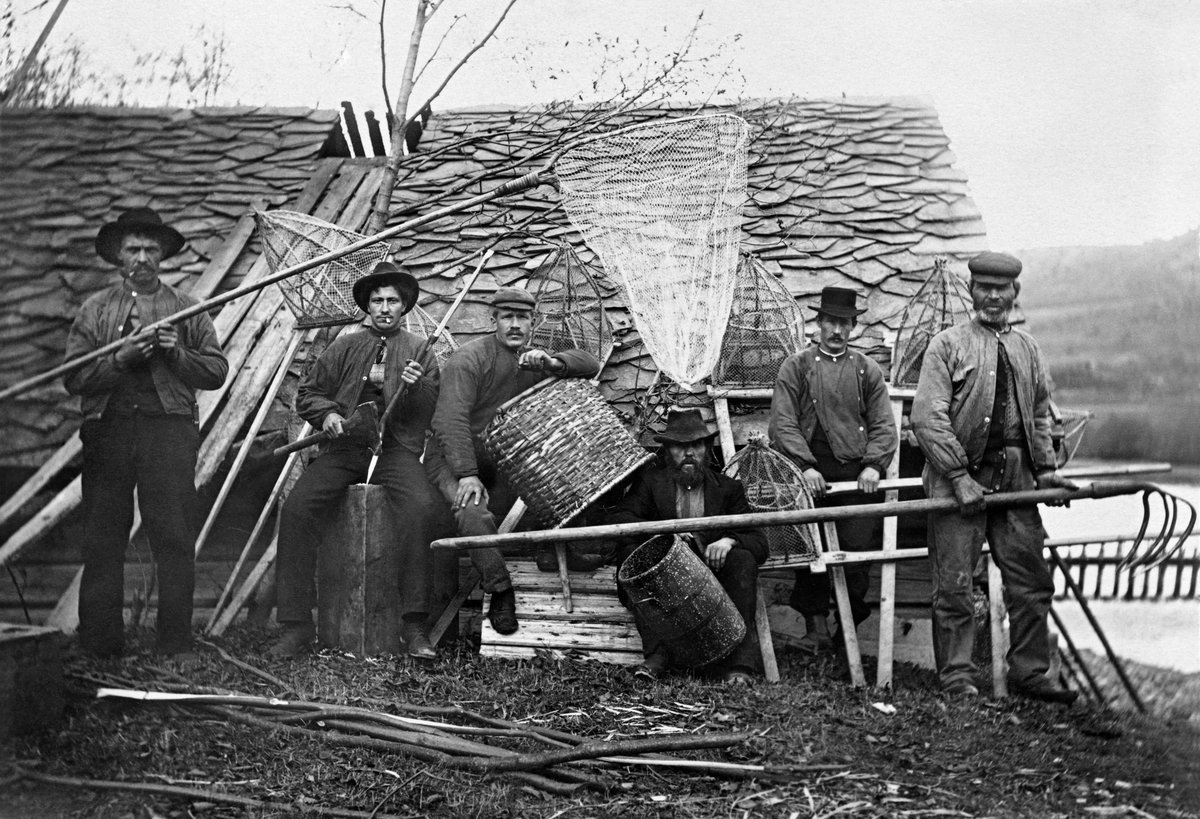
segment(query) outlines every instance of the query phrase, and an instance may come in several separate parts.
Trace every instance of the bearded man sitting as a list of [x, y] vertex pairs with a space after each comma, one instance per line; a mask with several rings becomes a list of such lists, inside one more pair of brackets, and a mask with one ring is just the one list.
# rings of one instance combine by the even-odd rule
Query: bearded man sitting
[[[639, 472], [623, 501], [609, 520], [614, 524], [751, 513], [742, 483], [719, 473], [711, 468], [711, 441], [715, 434], [709, 431], [698, 410], [672, 411], [663, 432], [654, 438], [663, 445], [659, 464], [650, 464]], [[730, 597], [747, 626], [746, 637], [720, 664], [723, 681], [750, 684], [760, 664], [755, 627], [758, 566], [769, 556], [766, 537], [758, 528], [688, 533], [695, 550]], [[648, 678], [660, 677], [672, 664], [667, 647], [644, 624], [635, 608], [635, 621], [643, 644], [644, 662], [635, 669], [636, 675]], [[626, 543], [619, 553], [619, 566], [641, 543]], [[618, 593], [623, 605], [630, 606], [629, 599], [618, 581]]]

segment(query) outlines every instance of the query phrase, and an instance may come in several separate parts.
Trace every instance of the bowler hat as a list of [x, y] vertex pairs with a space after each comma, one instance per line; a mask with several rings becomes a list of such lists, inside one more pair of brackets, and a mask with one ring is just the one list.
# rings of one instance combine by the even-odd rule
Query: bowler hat
[[502, 287], [495, 292], [489, 302], [492, 307], [532, 311], [536, 304], [534, 296], [524, 289], [513, 287]]
[[393, 286], [404, 300], [405, 306], [401, 315], [408, 313], [416, 304], [420, 293], [418, 281], [414, 277], [392, 262], [384, 261], [377, 264], [372, 273], [355, 281], [353, 285], [352, 294], [355, 302], [363, 312], [368, 312], [368, 303], [372, 292], [382, 286]]
[[972, 278], [982, 282], [1002, 285], [1014, 281], [1019, 275], [1022, 269], [1022, 262], [1012, 255], [1000, 252], [986, 251], [971, 259], [967, 264]]
[[811, 308], [817, 313], [842, 318], [855, 318], [867, 310], [857, 308], [857, 292], [847, 288], [829, 286], [824, 288], [821, 292], [821, 301], [818, 307]]
[[164, 224], [160, 216], [149, 207], [137, 207], [124, 212], [114, 221], [102, 226], [95, 240], [95, 248], [98, 255], [105, 260], [117, 266], [121, 265], [119, 253], [123, 241], [130, 233], [149, 236], [157, 240], [162, 248], [162, 258], [166, 259], [178, 253], [185, 243], [184, 237], [176, 230]]
[[660, 443], [687, 444], [700, 440], [713, 437], [716, 432], [710, 432], [698, 409], [674, 410], [668, 416], [665, 429], [661, 433], [654, 435], [654, 440]]

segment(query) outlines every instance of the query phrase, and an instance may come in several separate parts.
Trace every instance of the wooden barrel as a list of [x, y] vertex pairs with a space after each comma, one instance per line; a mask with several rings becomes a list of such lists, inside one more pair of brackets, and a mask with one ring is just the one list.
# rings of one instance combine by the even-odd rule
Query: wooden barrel
[[582, 379], [551, 379], [542, 381], [501, 406], [481, 437], [484, 449], [543, 526], [553, 528], [563, 525], [653, 457], [635, 441], [594, 385]]
[[621, 565], [619, 580], [637, 614], [641, 627], [650, 631], [662, 641], [672, 662], [679, 665], [697, 667], [718, 661], [734, 650], [746, 636], [746, 625], [732, 600], [709, 569], [682, 539], [673, 535], [657, 535], [639, 546]]
[[318, 636], [323, 646], [340, 649], [361, 656], [398, 653], [400, 649], [401, 604], [398, 586], [400, 566], [392, 517], [388, 512], [386, 493], [381, 485], [356, 484], [346, 490], [334, 522], [328, 529], [318, 558]]

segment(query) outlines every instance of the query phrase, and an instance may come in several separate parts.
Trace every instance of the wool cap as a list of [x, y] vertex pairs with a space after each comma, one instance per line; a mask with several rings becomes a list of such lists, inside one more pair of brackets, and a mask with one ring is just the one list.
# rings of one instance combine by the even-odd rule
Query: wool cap
[[857, 308], [857, 292], [851, 289], [831, 286], [822, 289], [820, 304], [812, 309], [817, 313], [842, 318], [854, 318], [863, 313], [867, 310]]
[[185, 243], [184, 237], [176, 230], [166, 225], [158, 214], [150, 207], [137, 207], [124, 212], [113, 222], [103, 225], [97, 235], [95, 242], [96, 253], [107, 261], [117, 266], [121, 265], [119, 254], [122, 243], [127, 236], [134, 234], [151, 236], [158, 241], [162, 249], [162, 259], [168, 258], [179, 252]]
[[972, 258], [968, 263], [968, 268], [973, 278], [985, 283], [1004, 284], [1014, 281], [1019, 276], [1023, 266], [1021, 261], [1012, 255], [1000, 252], [986, 251]]
[[717, 433], [709, 431], [698, 408], [685, 410], [672, 410], [668, 416], [666, 426], [663, 432], [655, 435], [654, 440], [660, 443], [687, 444], [713, 437]]
[[382, 286], [394, 286], [404, 301], [405, 307], [401, 315], [407, 314], [417, 303], [420, 291], [418, 282], [414, 277], [392, 262], [384, 261], [377, 264], [372, 273], [359, 279], [354, 282], [352, 292], [354, 301], [364, 313], [368, 311], [368, 304], [372, 292]]
[[501, 287], [493, 294], [489, 302], [492, 307], [532, 311], [536, 303], [534, 296], [524, 289], [513, 287]]

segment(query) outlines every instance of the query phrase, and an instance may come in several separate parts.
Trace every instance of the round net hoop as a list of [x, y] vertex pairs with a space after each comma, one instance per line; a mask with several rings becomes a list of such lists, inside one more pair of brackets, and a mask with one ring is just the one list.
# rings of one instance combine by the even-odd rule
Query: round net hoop
[[[277, 282], [286, 303], [296, 317], [296, 328], [307, 328], [351, 323], [363, 315], [352, 297], [353, 283], [370, 272], [377, 263], [385, 260], [390, 251], [389, 245], [380, 242]], [[273, 273], [345, 247], [368, 237], [306, 214], [284, 210], [256, 211], [256, 219], [265, 257]]]
[[745, 388], [773, 388], [782, 360], [807, 346], [802, 310], [785, 286], [751, 255], [743, 254], [739, 264], [731, 312], [717, 363], [711, 378], [712, 385]]
[[567, 150], [554, 164], [565, 211], [609, 271], [616, 271], [624, 286], [640, 335], [655, 362], [668, 377], [684, 385], [695, 385], [710, 374], [716, 363], [732, 303], [741, 231], [742, 209], [746, 196], [748, 125], [733, 114], [710, 116], [659, 120], [614, 131]]
[[937, 258], [933, 271], [905, 307], [897, 335], [890, 382], [896, 387], [916, 387], [925, 352], [932, 338], [942, 331], [971, 318], [971, 301], [968, 287], [963, 278], [949, 271], [945, 258]]
[[[735, 477], [743, 483], [749, 505], [754, 512], [774, 512], [815, 508], [814, 500], [801, 471], [792, 461], [782, 454], [770, 449], [762, 433], [752, 433], [745, 447], [730, 460], [725, 472], [728, 476]], [[816, 523], [764, 527], [770, 549], [768, 558], [761, 568], [777, 568], [805, 565], [815, 560], [818, 554], [820, 540]]]

